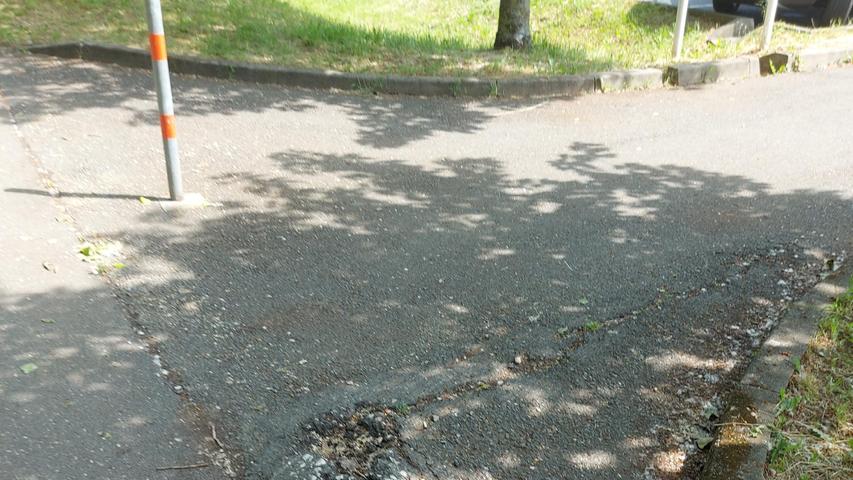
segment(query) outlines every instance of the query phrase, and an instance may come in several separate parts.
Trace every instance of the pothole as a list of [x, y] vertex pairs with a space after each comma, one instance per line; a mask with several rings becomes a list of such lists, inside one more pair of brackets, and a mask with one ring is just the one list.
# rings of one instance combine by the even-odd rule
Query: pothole
[[[645, 473], [648, 478], [692, 478], [701, 470], [707, 448], [718, 434], [719, 415], [726, 405], [727, 392], [749, 362], [749, 354], [775, 325], [789, 303], [797, 298], [843, 258], [830, 262], [808, 257], [797, 245], [781, 245], [768, 250], [735, 254], [725, 275], [701, 286], [677, 292], [661, 287], [652, 302], [595, 325], [556, 331], [562, 349], [554, 356], [536, 356], [523, 351], [508, 361], [507, 370], [522, 375], [547, 371], [568, 358], [571, 353], [588, 342], [605, 339], [619, 327], [641, 320], [653, 325], [662, 310], [683, 302], [700, 301], [699, 297], [723, 296], [731, 300], [708, 314], [708, 321], [697, 321], [691, 334], [696, 340], [689, 345], [697, 357], [714, 359], [715, 363], [707, 367], [671, 371], [668, 383], [653, 390], [655, 396], [669, 396], [672, 408], [661, 415], [661, 423], [654, 431], [664, 466], [652, 465]], [[435, 401], [503, 386], [503, 381], [492, 377], [486, 381], [473, 381], [447, 388], [440, 393], [426, 394], [406, 405], [396, 408], [380, 405], [360, 405], [327, 413], [305, 425], [308, 452], [301, 457], [291, 457], [283, 474], [274, 478], [399, 480], [404, 479], [443, 478], [441, 465], [434, 462], [436, 452], [403, 434], [406, 416], [423, 411]], [[727, 292], [744, 290], [757, 294], [739, 297]]]
[[397, 412], [390, 408], [372, 405], [359, 407], [354, 410], [338, 410], [329, 412], [315, 419], [304, 427], [307, 432], [313, 453], [307, 453], [298, 461], [288, 462], [288, 467], [295, 471], [305, 472], [305, 477], [320, 480], [400, 480], [422, 478], [414, 473], [415, 469], [406, 458], [401, 448], [400, 431]]

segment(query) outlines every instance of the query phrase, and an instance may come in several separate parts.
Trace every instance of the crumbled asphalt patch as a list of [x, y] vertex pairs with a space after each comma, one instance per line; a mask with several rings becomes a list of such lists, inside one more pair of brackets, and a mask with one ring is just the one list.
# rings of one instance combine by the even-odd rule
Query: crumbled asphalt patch
[[400, 480], [408, 478], [413, 467], [402, 458], [399, 426], [394, 411], [389, 408], [373, 406], [364, 406], [351, 411], [337, 410], [325, 413], [304, 426], [312, 452], [287, 462], [285, 468], [290, 469], [290, 477], [302, 474], [307, 478], [322, 480], [351, 480], [359, 479], [382, 480]]
[[[288, 462], [289, 473], [302, 478], [297, 472], [310, 467], [304, 478], [331, 479], [369, 478], [379, 480], [410, 478], [444, 478], [443, 473], [436, 474], [429, 465], [439, 461], [415, 450], [414, 442], [402, 434], [403, 423], [422, 431], [439, 427], [433, 435], [445, 435], [444, 426], [438, 427], [437, 407], [506, 385], [503, 380], [466, 382], [434, 394], [424, 394], [410, 404], [398, 403], [391, 406], [361, 406], [353, 410], [338, 410], [323, 414], [305, 427], [311, 450], [302, 460]], [[777, 299], [759, 302], [739, 314], [750, 320], [741, 327], [731, 327], [718, 346], [726, 351], [729, 344], [750, 349], [770, 330], [790, 299], [812, 285], [820, 275], [820, 265], [803, 262], [801, 249], [793, 244], [775, 246], [766, 251], [743, 252], [732, 257], [728, 275], [707, 285], [680, 292], [670, 292], [665, 288], [658, 289], [658, 295], [647, 304], [601, 323], [601, 328], [591, 329], [583, 325], [556, 338], [562, 341], [562, 349], [550, 356], [537, 356], [523, 351], [506, 360], [506, 368], [515, 374], [515, 383], [531, 376], [549, 375], [550, 370], [564, 369], [571, 354], [589, 342], [607, 338], [611, 329], [626, 327], [643, 316], [653, 317], [673, 305], [716, 292], [724, 292], [754, 270], [753, 276], [764, 277], [772, 270], [778, 270], [785, 283], [772, 282], [777, 288]], [[722, 401], [718, 392], [725, 390], [738, 374], [736, 368], [725, 375], [706, 371], [680, 378], [677, 383], [682, 387], [673, 395], [687, 402], [675, 412], [670, 425], [662, 425], [657, 429], [661, 443], [693, 471], [700, 469], [707, 446], [713, 441]], [[463, 462], [454, 460], [449, 463], [453, 469], [459, 467]], [[478, 412], [472, 419], [476, 419], [489, 412]]]

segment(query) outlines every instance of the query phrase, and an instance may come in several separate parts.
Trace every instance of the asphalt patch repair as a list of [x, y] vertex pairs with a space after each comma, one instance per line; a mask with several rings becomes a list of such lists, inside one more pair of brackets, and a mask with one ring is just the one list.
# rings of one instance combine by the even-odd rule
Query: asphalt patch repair
[[[817, 280], [825, 260], [848, 247], [851, 221], [848, 148], [833, 132], [807, 128], [824, 119], [844, 119], [850, 110], [843, 92], [850, 69], [693, 91], [652, 92], [549, 102], [531, 110], [495, 105], [469, 105], [436, 99], [360, 98], [183, 77], [182, 134], [188, 181], [221, 204], [189, 212], [168, 212], [135, 199], [164, 187], [151, 159], [159, 160], [159, 143], [140, 149], [137, 140], [157, 131], [147, 115], [152, 107], [150, 78], [140, 72], [86, 64], [17, 58], [4, 63], [4, 87], [18, 125], [45, 166], [88, 242], [101, 237], [123, 243], [122, 269], [108, 274], [139, 336], [156, 343], [163, 378], [186, 401], [198, 406], [199, 425], [211, 424], [239, 477], [258, 479], [370, 477], [536, 479], [692, 478], [697, 472], [731, 384], [786, 306]], [[57, 289], [48, 300], [60, 306], [74, 295]], [[389, 429], [371, 429], [370, 415], [383, 415]], [[324, 426], [320, 420], [332, 411], [344, 420]]]
[[[696, 478], [702, 467], [707, 448], [716, 433], [727, 395], [750, 360], [750, 354], [773, 327], [787, 305], [817, 282], [828, 267], [807, 257], [797, 245], [781, 245], [760, 253], [743, 253], [730, 258], [727, 276], [710, 284], [679, 292], [662, 291], [648, 304], [608, 320], [593, 329], [587, 325], [549, 335], [556, 349], [545, 356], [525, 351], [506, 359], [504, 367], [480, 378], [405, 401], [337, 407], [302, 424], [301, 432], [280, 436], [265, 451], [266, 462], [255, 464], [251, 477], [282, 479], [289, 478], [398, 480], [402, 479], [539, 478], [600, 478], [603, 469], [615, 478]], [[690, 333], [694, 336], [689, 352], [643, 356], [632, 346], [632, 338], [643, 330], [652, 331], [658, 338], [660, 352], [670, 351], [676, 337]], [[630, 449], [641, 450], [640, 461], [621, 469], [610, 468], [617, 453], [595, 448], [603, 441], [620, 440]], [[604, 417], [630, 410], [628, 425], [608, 425]], [[595, 353], [606, 341], [615, 353], [604, 359]], [[604, 363], [606, 375], [598, 378], [590, 375], [592, 365]], [[564, 457], [566, 442], [582, 451]], [[576, 466], [570, 474], [565, 471], [565, 460]]]

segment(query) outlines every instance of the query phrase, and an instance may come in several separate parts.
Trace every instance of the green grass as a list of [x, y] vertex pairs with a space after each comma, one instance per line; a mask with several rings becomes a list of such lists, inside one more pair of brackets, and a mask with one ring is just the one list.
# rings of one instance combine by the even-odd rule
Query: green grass
[[796, 372], [788, 387], [780, 393], [776, 422], [773, 428], [773, 446], [768, 460], [772, 478], [782, 480], [813, 480], [853, 478], [853, 277], [848, 292], [836, 301], [823, 321], [804, 358], [795, 362]]
[[602, 323], [595, 321], [591, 321], [586, 323], [583, 325], [583, 330], [590, 333], [594, 332], [598, 330], [602, 327]]
[[[550, 75], [663, 65], [669, 62], [674, 18], [673, 8], [627, 0], [532, 0], [533, 49], [525, 53], [490, 50], [496, 28], [498, 0], [168, 0], [163, 2], [170, 51], [225, 59], [356, 72], [378, 72], [414, 75], [471, 75], [495, 77], [524, 74]], [[62, 41], [93, 40], [145, 48], [146, 30], [142, 0], [0, 0], [0, 44], [13, 45]], [[707, 44], [705, 37], [718, 21], [709, 16], [692, 16], [685, 41], [685, 58], [699, 60], [727, 57], [757, 48], [757, 35], [737, 43]], [[796, 32], [777, 36], [797, 43], [810, 40], [815, 36]], [[820, 38], [844, 34], [844, 29], [821, 29]]]

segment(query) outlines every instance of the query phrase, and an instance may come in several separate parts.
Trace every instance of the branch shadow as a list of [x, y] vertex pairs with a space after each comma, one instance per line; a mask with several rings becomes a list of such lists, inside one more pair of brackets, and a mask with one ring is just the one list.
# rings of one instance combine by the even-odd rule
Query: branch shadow
[[[481, 105], [448, 98], [422, 99], [394, 96], [375, 96], [356, 93], [345, 94], [207, 79], [174, 75], [173, 85], [179, 122], [192, 122], [194, 117], [216, 115], [226, 116], [273, 111], [300, 112], [317, 109], [340, 109], [358, 126], [357, 142], [378, 149], [399, 147], [440, 132], [474, 133], [498, 111], [509, 111], [531, 105], [534, 101], [509, 101], [491, 102], [486, 109]], [[23, 126], [49, 116], [103, 109], [119, 109], [125, 111], [124, 120], [130, 126], [156, 126], [158, 121], [155, 98], [147, 72], [75, 61], [62, 61], [35, 56], [6, 57], [0, 65], [0, 81], [16, 121]], [[93, 138], [88, 141], [106, 146], [109, 139]]]
[[65, 191], [55, 191], [21, 188], [8, 188], [3, 191], [11, 193], [49, 197], [60, 198], [98, 199], [107, 200], [137, 200], [144, 197], [152, 201], [165, 201], [170, 199], [163, 197], [147, 197], [143, 195], [125, 194], [71, 192]]
[[[853, 220], [849, 201], [832, 192], [803, 191], [772, 193], [767, 185], [744, 178], [677, 166], [612, 165], [613, 153], [604, 144], [577, 142], [549, 164], [555, 174], [544, 179], [513, 178], [498, 160], [485, 157], [443, 158], [422, 165], [355, 154], [337, 155], [285, 150], [271, 156], [278, 172], [236, 172], [211, 178], [234, 195], [225, 208], [195, 217], [191, 232], [177, 236], [165, 229], [170, 214], [154, 211], [142, 216], [143, 227], [107, 235], [139, 248], [137, 255], [115, 278], [130, 311], [145, 328], [169, 338], [161, 347], [201, 405], [213, 405], [248, 457], [249, 473], [260, 478], [285, 478], [311, 443], [304, 429], [321, 413], [366, 404], [391, 406], [401, 401], [415, 406], [411, 416], [399, 418], [405, 443], [400, 448], [419, 469], [431, 468], [445, 478], [612, 478], [652, 468], [663, 478], [675, 478], [698, 466], [684, 461], [678, 421], [693, 419], [736, 376], [740, 364], [731, 358], [730, 350], [748, 351], [749, 334], [783, 295], [776, 281], [792, 269], [808, 269], [815, 256], [797, 245], [798, 238], [816, 230], [839, 236]], [[542, 370], [508, 367], [519, 353]], [[708, 374], [722, 377], [720, 386], [701, 381]], [[453, 389], [473, 382], [490, 388]], [[159, 264], [169, 267], [158, 275], [151, 270]], [[826, 225], [823, 218], [836, 218], [838, 225]]]
[[[174, 441], [175, 435], [196, 434], [182, 422], [191, 418], [180, 410], [178, 401], [168, 402], [173, 396], [159, 377], [146, 348], [122, 318], [109, 287], [91, 288], [54, 288], [28, 292], [17, 285], [13, 294], [0, 286], [0, 362], [5, 366], [0, 373], [0, 417], [4, 422], [0, 434], [0, 441], [6, 449], [0, 459], [0, 469], [11, 478], [51, 477], [60, 468], [77, 478], [113, 476], [117, 471], [137, 476], [152, 471], [158, 462], [174, 465], [184, 464], [188, 458], [198, 458], [193, 439], [184, 443]], [[211, 478], [200, 472], [162, 472], [163, 478]], [[15, 246], [3, 246], [14, 251]]]

